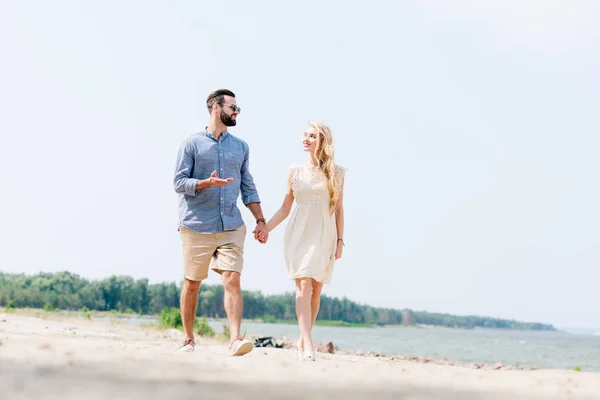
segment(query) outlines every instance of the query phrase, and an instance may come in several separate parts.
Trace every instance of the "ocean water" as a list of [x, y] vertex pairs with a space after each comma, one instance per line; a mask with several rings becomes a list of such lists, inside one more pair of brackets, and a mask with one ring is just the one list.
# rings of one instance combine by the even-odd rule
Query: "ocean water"
[[[497, 362], [512, 366], [527, 367], [572, 369], [577, 366], [584, 371], [600, 371], [600, 336], [591, 334], [576, 334], [564, 332], [530, 331], [490, 329], [476, 329], [472, 330], [439, 328], [391, 327], [357, 328], [314, 326], [313, 339], [318, 343], [331, 341], [337, 347], [345, 350], [370, 351], [390, 356], [398, 355], [442, 358], [465, 363], [493, 364]], [[270, 336], [294, 340], [300, 335], [297, 325], [288, 324], [249, 323], [245, 321], [242, 325], [242, 331], [247, 330], [247, 336]], [[127, 323], [134, 325], [145, 323], [152, 323], [156, 319], [128, 318]], [[209, 321], [210, 326], [218, 333], [222, 332], [224, 321]]]

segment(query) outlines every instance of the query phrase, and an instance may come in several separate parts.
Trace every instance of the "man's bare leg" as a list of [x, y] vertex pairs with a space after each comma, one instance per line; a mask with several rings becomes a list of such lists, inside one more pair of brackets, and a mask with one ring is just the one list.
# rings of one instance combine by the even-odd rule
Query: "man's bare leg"
[[231, 340], [239, 336], [242, 316], [243, 312], [243, 300], [240, 283], [240, 274], [232, 271], [222, 271], [222, 277], [224, 289], [224, 305], [228, 320]]
[[185, 340], [193, 340], [194, 336], [193, 332], [194, 320], [196, 315], [198, 303], [198, 292], [202, 281], [194, 281], [184, 278], [184, 280], [181, 292], [180, 303], [180, 308], [184, 332]]
[[224, 304], [228, 319], [231, 343], [231, 355], [240, 356], [252, 351], [254, 347], [250, 341], [240, 338], [240, 329], [243, 312], [243, 298], [240, 283], [240, 274], [232, 271], [223, 271], [222, 276], [224, 291]]

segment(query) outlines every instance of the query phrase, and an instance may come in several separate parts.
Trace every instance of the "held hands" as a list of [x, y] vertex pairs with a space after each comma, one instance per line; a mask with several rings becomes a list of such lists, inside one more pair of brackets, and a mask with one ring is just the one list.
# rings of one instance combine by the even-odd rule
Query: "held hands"
[[222, 186], [224, 186], [228, 184], [233, 181], [233, 178], [222, 179], [217, 176], [216, 170], [215, 169], [207, 180], [208, 184], [209, 187]]
[[255, 229], [252, 233], [254, 233], [254, 238], [260, 242], [261, 244], [265, 244], [267, 242], [269, 234], [267, 228], [266, 224], [262, 221], [259, 221]]

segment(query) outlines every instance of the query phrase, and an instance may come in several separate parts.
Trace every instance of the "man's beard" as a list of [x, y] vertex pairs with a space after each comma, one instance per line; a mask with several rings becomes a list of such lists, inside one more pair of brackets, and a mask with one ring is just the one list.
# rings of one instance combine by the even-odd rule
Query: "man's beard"
[[229, 127], [234, 126], [235, 126], [237, 121], [233, 119], [232, 118], [232, 117], [228, 115], [223, 111], [221, 111], [220, 116], [221, 121], [224, 125]]

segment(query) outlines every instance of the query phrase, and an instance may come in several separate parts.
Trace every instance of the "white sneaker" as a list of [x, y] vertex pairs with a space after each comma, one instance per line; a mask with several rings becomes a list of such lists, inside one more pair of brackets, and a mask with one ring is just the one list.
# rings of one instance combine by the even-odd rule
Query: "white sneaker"
[[230, 356], [241, 356], [250, 352], [253, 350], [254, 346], [249, 340], [244, 339], [244, 337], [240, 338], [241, 337], [235, 337], [231, 343], [230, 348]]
[[186, 339], [183, 343], [183, 345], [179, 347], [178, 351], [181, 352], [194, 352], [195, 348], [195, 344], [193, 340], [191, 339]]

